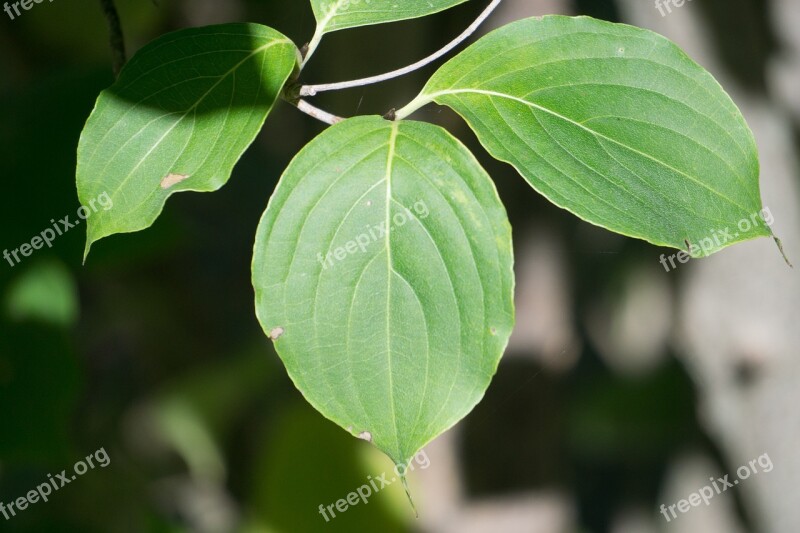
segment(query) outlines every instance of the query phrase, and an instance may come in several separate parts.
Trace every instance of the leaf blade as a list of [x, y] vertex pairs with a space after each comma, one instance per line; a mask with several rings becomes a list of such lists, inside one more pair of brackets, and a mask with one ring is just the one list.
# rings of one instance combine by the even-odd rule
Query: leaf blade
[[286, 37], [267, 27], [254, 24], [224, 24], [176, 31], [157, 39], [140, 50], [125, 67], [116, 83], [101, 93], [82, 133], [78, 148], [76, 179], [80, 201], [85, 205], [104, 193], [109, 194], [114, 208], [97, 213], [88, 220], [86, 256], [93, 243], [109, 235], [137, 231], [149, 227], [159, 215], [168, 197], [178, 191], [215, 191], [226, 183], [235, 164], [260, 130], [298, 59], [298, 50]]
[[265, 332], [275, 340], [276, 348], [296, 386], [316, 409], [355, 435], [372, 441], [397, 463], [406, 461], [424, 444], [459, 420], [478, 402], [494, 372], [513, 325], [513, 282], [510, 228], [491, 181], [467, 150], [439, 127], [418, 123], [390, 123], [375, 116], [348, 120], [329, 129], [298, 154], [282, 178], [260, 223], [254, 251], [253, 272], [257, 314]]
[[[555, 204], [596, 225], [656, 244], [685, 250], [688, 241], [697, 256], [708, 255], [737, 242], [772, 234], [764, 221], [751, 218], [761, 211], [758, 156], [753, 136], [737, 107], [714, 79], [669, 40], [647, 30], [580, 17], [550, 16], [519, 21], [488, 34], [442, 67], [431, 79], [411, 108], [431, 100], [452, 107], [467, 121], [487, 150], [495, 157], [513, 165], [534, 188]], [[722, 243], [711, 238], [723, 229], [731, 236]], [[736, 228], [739, 222], [753, 220], [747, 229]]]
[[468, 0], [406, 0], [399, 2], [391, 0], [311, 0], [312, 8], [319, 26], [318, 33], [322, 34], [344, 29], [416, 18], [436, 13], [463, 3]]

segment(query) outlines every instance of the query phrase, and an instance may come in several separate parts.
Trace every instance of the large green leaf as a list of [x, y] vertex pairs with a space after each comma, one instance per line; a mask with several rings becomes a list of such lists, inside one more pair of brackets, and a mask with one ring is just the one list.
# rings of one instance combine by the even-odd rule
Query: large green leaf
[[287, 79], [297, 64], [298, 50], [288, 39], [272, 29], [254, 24], [226, 24], [178, 31], [159, 38], [139, 51], [126, 66], [115, 84], [101, 94], [81, 136], [78, 149], [77, 176], [78, 193], [82, 204], [86, 206], [106, 193], [114, 208], [96, 211], [88, 220], [86, 254], [93, 242], [111, 234], [136, 231], [149, 227], [161, 211], [167, 198], [177, 191], [214, 191], [226, 183], [236, 162], [258, 133]]
[[310, 0], [318, 25], [317, 34], [322, 34], [342, 29], [415, 18], [439, 12], [462, 3], [468, 0]]
[[685, 249], [689, 243], [695, 256], [703, 256], [740, 241], [772, 234], [758, 214], [762, 207], [759, 190], [759, 165], [755, 141], [739, 110], [715, 80], [669, 40], [647, 30], [580, 17], [549, 16], [518, 21], [486, 36], [439, 69], [416, 100], [397, 114], [402, 118], [431, 100], [452, 107], [467, 120], [491, 155], [514, 165], [535, 189], [559, 206], [596, 225], [653, 243]]
[[294, 383], [314, 407], [356, 436], [370, 440], [397, 463], [405, 463], [422, 446], [466, 415], [483, 396], [505, 347], [513, 325], [513, 281], [510, 225], [490, 179], [467, 149], [440, 127], [416, 122], [389, 122], [377, 117], [359, 117], [335, 125], [305, 147], [286, 170], [260, 223], [254, 251], [253, 276], [258, 319], [274, 343]]

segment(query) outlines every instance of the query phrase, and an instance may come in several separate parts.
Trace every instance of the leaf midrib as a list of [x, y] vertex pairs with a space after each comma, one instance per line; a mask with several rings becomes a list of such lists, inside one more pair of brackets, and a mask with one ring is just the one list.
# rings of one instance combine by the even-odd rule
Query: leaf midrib
[[[385, 218], [386, 230], [385, 241], [386, 245], [385, 250], [387, 257], [387, 297], [386, 314], [387, 358], [389, 382], [389, 389], [392, 418], [395, 434], [396, 451], [400, 453], [399, 435], [396, 411], [396, 401], [394, 393], [392, 362], [391, 337], [391, 328], [392, 276], [395, 272], [393, 267], [391, 245], [391, 213], [392, 191], [392, 178], [399, 122], [393, 121], [391, 127], [385, 177], [386, 185], [386, 199]], [[398, 461], [406, 458], [398, 457]]]

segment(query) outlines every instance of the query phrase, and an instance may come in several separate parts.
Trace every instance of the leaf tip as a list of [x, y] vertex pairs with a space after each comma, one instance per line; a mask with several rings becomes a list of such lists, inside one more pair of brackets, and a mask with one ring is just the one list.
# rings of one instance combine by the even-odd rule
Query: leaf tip
[[400, 477], [405, 493], [413, 511], [416, 518], [419, 519], [419, 514], [414, 502], [410, 489], [408, 482], [407, 476], [404, 470], [400, 475]]
[[783, 258], [786, 263], [790, 268], [794, 268], [792, 263], [788, 257], [785, 251], [782, 241], [778, 237], [773, 235], [773, 239], [777, 246]]
[[82, 259], [82, 266], [85, 266], [86, 262], [87, 259], [94, 241], [87, 235], [86, 242]]

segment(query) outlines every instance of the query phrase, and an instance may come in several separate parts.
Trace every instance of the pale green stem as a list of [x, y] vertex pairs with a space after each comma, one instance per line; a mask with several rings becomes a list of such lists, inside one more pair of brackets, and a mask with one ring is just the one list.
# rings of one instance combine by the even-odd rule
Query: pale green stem
[[301, 71], [303, 69], [314, 53], [319, 45], [324, 35], [325, 24], [327, 24], [327, 21], [322, 21], [317, 27], [313, 36], [311, 40], [308, 44], [308, 47], [300, 67]]
[[405, 106], [395, 112], [395, 120], [403, 120], [433, 100], [429, 95], [423, 93], [419, 95], [413, 100]]

